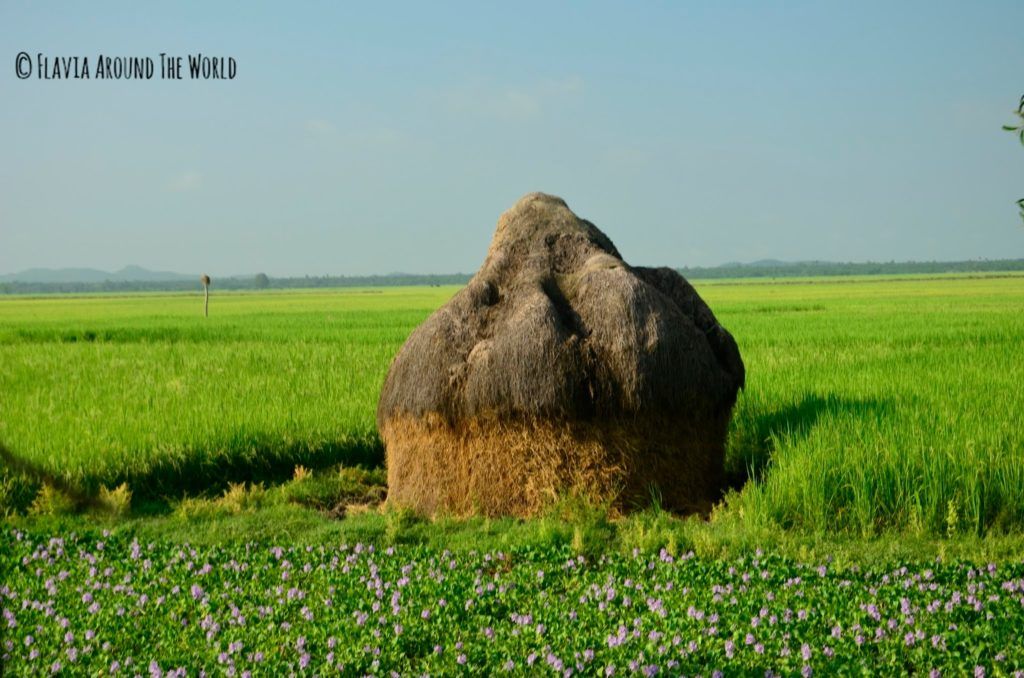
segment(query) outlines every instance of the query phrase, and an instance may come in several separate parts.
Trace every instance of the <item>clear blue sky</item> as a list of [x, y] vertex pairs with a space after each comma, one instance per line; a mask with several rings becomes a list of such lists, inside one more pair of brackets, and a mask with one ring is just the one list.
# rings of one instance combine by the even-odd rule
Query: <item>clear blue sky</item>
[[[3, 1], [0, 13], [0, 273], [39, 266], [144, 267], [226, 275], [263, 271], [275, 275], [474, 271], [480, 265], [499, 214], [528, 190], [555, 193], [609, 234], [630, 263], [683, 266], [763, 259], [912, 260], [1024, 257], [1024, 233], [1013, 200], [1024, 196], [1024, 149], [1002, 130], [1024, 89], [1024, 2], [550, 3], [44, 3]], [[15, 56], [22, 51], [56, 56], [212, 54], [236, 58], [238, 77], [230, 82], [42, 81], [15, 77]]]

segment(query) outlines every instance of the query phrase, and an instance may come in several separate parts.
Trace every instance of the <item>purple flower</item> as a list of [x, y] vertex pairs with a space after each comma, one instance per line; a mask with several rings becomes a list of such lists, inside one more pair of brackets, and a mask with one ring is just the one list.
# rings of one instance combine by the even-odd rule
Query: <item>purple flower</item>
[[467, 656], [464, 654], [460, 653], [457, 657], [456, 662], [461, 665], [465, 665], [467, 662]]
[[307, 653], [303, 653], [300, 658], [299, 665], [300, 669], [304, 669], [307, 668], [310, 662], [310, 655]]

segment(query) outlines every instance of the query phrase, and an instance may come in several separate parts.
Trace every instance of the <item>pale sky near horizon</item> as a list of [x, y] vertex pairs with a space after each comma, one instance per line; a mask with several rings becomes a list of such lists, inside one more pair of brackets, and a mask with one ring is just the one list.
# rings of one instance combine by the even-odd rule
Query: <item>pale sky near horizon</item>
[[[1014, 201], [1024, 196], [1024, 148], [1003, 130], [1024, 90], [1024, 2], [552, 3], [144, 3], [45, 3], [0, 1], [0, 274], [36, 267], [91, 267], [113, 270], [132, 263], [152, 269], [229, 275], [265, 272], [271, 275], [473, 272], [481, 263], [499, 214], [534, 189], [557, 194], [608, 234], [630, 264], [684, 266], [764, 259], [858, 261], [1024, 258], [1024, 231]], [[19, 80], [17, 54], [37, 56], [98, 56], [219, 55], [237, 60], [237, 77], [230, 81]]]

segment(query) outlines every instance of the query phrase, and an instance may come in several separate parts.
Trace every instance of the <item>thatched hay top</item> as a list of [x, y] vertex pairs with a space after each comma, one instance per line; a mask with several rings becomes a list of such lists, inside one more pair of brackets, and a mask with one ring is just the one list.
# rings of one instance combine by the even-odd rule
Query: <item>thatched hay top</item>
[[694, 417], [727, 415], [744, 380], [744, 368], [735, 342], [686, 280], [672, 269], [631, 267], [623, 261], [611, 240], [594, 225], [576, 216], [561, 198], [531, 192], [501, 216], [484, 264], [467, 285], [412, 333], [396, 357], [384, 385], [377, 413], [379, 425], [392, 417], [437, 415], [451, 423], [470, 418], [579, 420], [644, 414]]

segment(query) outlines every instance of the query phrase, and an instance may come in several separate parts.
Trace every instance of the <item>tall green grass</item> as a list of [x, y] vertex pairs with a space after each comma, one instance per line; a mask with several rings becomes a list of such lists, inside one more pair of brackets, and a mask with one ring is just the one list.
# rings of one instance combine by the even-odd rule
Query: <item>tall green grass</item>
[[[753, 527], [869, 535], [892, 529], [924, 536], [1021, 531], [1024, 518], [1024, 277], [972, 279], [819, 281], [698, 285], [699, 290], [740, 345], [748, 370], [748, 386], [737, 403], [726, 466], [734, 490], [718, 513]], [[0, 438], [32, 469], [51, 473], [89, 493], [128, 481], [136, 499], [223, 490], [231, 481], [283, 479], [297, 463], [314, 469], [338, 463], [379, 464], [382, 453], [373, 422], [376, 398], [389, 362], [410, 330], [453, 293], [454, 287], [215, 295], [209, 319], [203, 319], [200, 296], [145, 295], [0, 299]], [[9, 471], [0, 490], [0, 509], [24, 508], [34, 491], [13, 482]]]
[[28, 464], [46, 470], [89, 493], [127, 481], [138, 499], [222, 489], [232, 480], [271, 480], [290, 475], [296, 463], [315, 468], [340, 462], [377, 464], [383, 455], [374, 422], [374, 404], [389, 361], [409, 332], [455, 290], [422, 288], [406, 290], [214, 295], [209, 318], [202, 318], [201, 299], [182, 295], [19, 299], [0, 301], [0, 439]]
[[942, 280], [715, 287], [701, 289], [724, 323], [736, 334], [749, 370], [747, 391], [739, 401], [729, 442], [733, 474], [753, 476], [729, 505], [747, 520], [815, 531], [843, 531], [865, 536], [893, 528], [924, 534], [1020, 530], [1024, 521], [1024, 278], [994, 280]]

